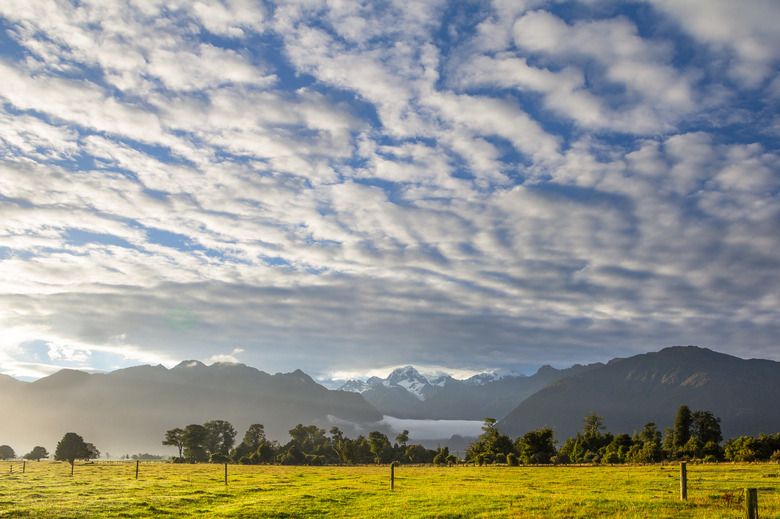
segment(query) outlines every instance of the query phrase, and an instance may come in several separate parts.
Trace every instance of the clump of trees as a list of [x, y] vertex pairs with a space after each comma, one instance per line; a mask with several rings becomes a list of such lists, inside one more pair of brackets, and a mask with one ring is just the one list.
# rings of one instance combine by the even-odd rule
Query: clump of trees
[[44, 458], [49, 458], [49, 453], [45, 448], [41, 446], [36, 446], [28, 453], [24, 455], [24, 459], [28, 460], [32, 460], [39, 461]]
[[[546, 427], [531, 431], [513, 441], [495, 428], [496, 419], [488, 418], [484, 421], [483, 434], [470, 445], [466, 455], [467, 460], [476, 464], [493, 463], [521, 464], [578, 463], [602, 463], [607, 464], [630, 463], [653, 463], [665, 460], [688, 459], [703, 459], [707, 462], [731, 458], [720, 445], [723, 439], [720, 426], [720, 420], [709, 411], [699, 410], [693, 412], [684, 404], [678, 410], [673, 429], [669, 428], [662, 434], [654, 422], [645, 423], [641, 432], [615, 435], [606, 431], [603, 417], [594, 412], [589, 413], [583, 420], [583, 430], [570, 438], [558, 449], [553, 428]], [[771, 442], [760, 452], [773, 452]], [[748, 447], [745, 452], [751, 452], [752, 447]]]
[[724, 450], [725, 459], [730, 461], [741, 462], [766, 461], [780, 462], [780, 433], [773, 436], [762, 434], [757, 438], [744, 436], [728, 440], [725, 445]]
[[404, 463], [452, 463], [457, 461], [456, 457], [450, 454], [447, 447], [432, 450], [420, 445], [408, 445], [409, 432], [405, 430], [398, 434], [393, 442], [383, 433], [376, 430], [351, 440], [337, 427], [332, 427], [329, 432], [316, 426], [299, 424], [289, 431], [290, 441], [284, 444], [266, 438], [263, 424], [253, 424], [249, 426], [241, 442], [235, 447], [235, 430], [229, 422], [218, 420], [201, 425], [195, 424], [166, 431], [162, 445], [177, 447], [180, 456], [173, 458], [175, 462], [202, 462], [254, 464], [311, 465], [378, 464], [397, 462]]

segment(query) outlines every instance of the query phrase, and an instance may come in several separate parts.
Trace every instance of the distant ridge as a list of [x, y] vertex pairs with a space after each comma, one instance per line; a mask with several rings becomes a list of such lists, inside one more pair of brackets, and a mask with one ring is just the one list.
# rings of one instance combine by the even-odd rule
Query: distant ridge
[[654, 421], [661, 430], [673, 424], [677, 408], [684, 403], [692, 409], [709, 410], [722, 419], [722, 429], [725, 438], [745, 435], [776, 434], [780, 429], [780, 363], [767, 360], [746, 360], [694, 346], [677, 346], [624, 359], [616, 359], [600, 367], [557, 380], [525, 400], [496, 425], [512, 437], [543, 426], [555, 427], [560, 442], [581, 430], [583, 418], [592, 410], [603, 417], [608, 430], [614, 433], [631, 433], [635, 430], [641, 431], [645, 422]]
[[51, 451], [65, 432], [77, 432], [101, 449], [115, 455], [128, 453], [169, 451], [160, 444], [166, 430], [215, 419], [231, 421], [240, 437], [251, 423], [263, 423], [268, 437], [285, 441], [289, 439], [288, 431], [299, 423], [314, 424], [329, 429], [331, 417], [345, 430], [349, 423], [362, 424], [379, 421], [383, 416], [357, 394], [325, 389], [300, 370], [291, 373], [271, 375], [242, 364], [219, 363], [209, 366], [196, 361], [186, 361], [169, 370], [162, 366], [137, 366], [103, 374], [92, 374], [66, 369], [31, 383], [17, 381], [9, 377], [0, 377], [0, 405], [6, 417], [0, 427], [0, 441], [29, 450], [35, 445], [44, 445]]

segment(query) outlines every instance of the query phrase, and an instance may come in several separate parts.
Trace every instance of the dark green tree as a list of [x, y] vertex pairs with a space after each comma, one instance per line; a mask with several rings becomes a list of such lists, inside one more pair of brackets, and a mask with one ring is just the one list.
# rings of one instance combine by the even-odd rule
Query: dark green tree
[[438, 465], [444, 465], [448, 463], [448, 458], [450, 457], [449, 448], [447, 446], [438, 449], [433, 459], [433, 464]]
[[554, 430], [549, 427], [543, 427], [526, 433], [515, 441], [515, 450], [519, 456], [519, 460], [524, 464], [549, 464], [557, 452], [554, 436]]
[[718, 444], [723, 440], [720, 423], [721, 421], [719, 417], [715, 417], [711, 411], [697, 410], [691, 414], [691, 435], [697, 437], [703, 444], [712, 443]]
[[598, 415], [595, 411], [591, 411], [583, 420], [583, 432], [585, 436], [594, 436], [602, 433], [600, 432], [607, 429], [603, 422], [604, 418]]
[[253, 451], [257, 449], [260, 445], [266, 441], [266, 437], [263, 424], [251, 424], [244, 435], [242, 443], [248, 447]]
[[81, 436], [76, 433], [70, 432], [65, 434], [57, 445], [55, 452], [54, 459], [58, 461], [66, 461], [70, 463], [72, 469], [71, 474], [72, 476], [74, 464], [76, 459], [88, 459], [90, 452], [87, 445]]
[[673, 445], [675, 449], [682, 450], [683, 448], [690, 438], [692, 420], [691, 411], [687, 405], [681, 405], [678, 409], [674, 424], [674, 436]]
[[436, 453], [435, 451], [427, 449], [421, 444], [408, 445], [404, 451], [403, 458], [404, 461], [410, 463], [431, 463]]
[[386, 448], [390, 446], [390, 443], [386, 435], [378, 431], [373, 431], [369, 433], [368, 440], [371, 452], [374, 456], [375, 463], [378, 464], [382, 462], [382, 456]]
[[654, 441], [660, 444], [662, 440], [662, 436], [655, 423], [653, 422], [647, 422], [644, 424], [643, 431], [638, 435], [638, 440], [643, 443]]
[[177, 447], [179, 451], [179, 458], [183, 458], [184, 438], [184, 430], [180, 428], [176, 428], [166, 431], [164, 440], [162, 442], [163, 445]]
[[212, 420], [205, 423], [203, 427], [207, 430], [207, 435], [203, 443], [203, 445], [209, 455], [217, 453], [227, 456], [235, 443], [236, 432], [232, 425], [227, 421], [221, 420]]
[[396, 436], [396, 442], [403, 448], [405, 448], [409, 440], [409, 432], [408, 430], [404, 430]]
[[331, 437], [330, 445], [333, 451], [336, 455], [338, 460], [339, 466], [343, 465], [346, 457], [345, 446], [345, 438], [342, 431], [336, 426], [333, 426], [330, 431]]
[[482, 464], [488, 462], [503, 462], [508, 454], [514, 452], [514, 444], [508, 436], [499, 432], [495, 425], [497, 421], [493, 418], [485, 418], [482, 429], [485, 432], [477, 438], [475, 442], [471, 443], [466, 453], [466, 459], [472, 461]]
[[16, 456], [14, 450], [8, 445], [1, 445], [0, 448], [0, 458], [1, 460], [10, 459], [14, 459]]
[[208, 454], [204, 446], [210, 432], [202, 425], [198, 424], [191, 424], [186, 426], [182, 435], [182, 439], [184, 454], [184, 458], [191, 463], [208, 460]]
[[25, 454], [24, 459], [31, 460], [40, 461], [40, 459], [47, 458], [49, 457], [49, 453], [44, 447], [40, 446], [35, 446], [31, 452]]

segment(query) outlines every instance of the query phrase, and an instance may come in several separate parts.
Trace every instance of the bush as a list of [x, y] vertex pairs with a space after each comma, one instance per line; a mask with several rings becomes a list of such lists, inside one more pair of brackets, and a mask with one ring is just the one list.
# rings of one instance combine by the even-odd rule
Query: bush
[[230, 458], [226, 455], [222, 453], [218, 452], [211, 454], [210, 459], [209, 457], [209, 462], [222, 464], [230, 462]]
[[517, 456], [513, 453], [511, 453], [506, 457], [507, 463], [510, 466], [515, 467], [519, 466], [519, 460]]
[[616, 451], [611, 451], [606, 453], [601, 459], [601, 464], [617, 464], [621, 463], [620, 457]]

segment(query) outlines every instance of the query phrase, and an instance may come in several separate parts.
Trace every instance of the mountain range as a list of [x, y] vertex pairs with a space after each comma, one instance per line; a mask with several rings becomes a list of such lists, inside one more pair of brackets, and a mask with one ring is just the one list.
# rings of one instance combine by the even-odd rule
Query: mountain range
[[7, 376], [0, 377], [0, 408], [5, 413], [0, 428], [0, 442], [30, 449], [36, 445], [46, 446], [51, 451], [65, 432], [77, 432], [104, 452], [118, 455], [142, 452], [160, 453], [168, 451], [160, 444], [166, 430], [216, 419], [227, 420], [236, 428], [239, 442], [250, 423], [262, 423], [269, 437], [285, 441], [289, 439], [287, 432], [298, 424], [314, 424], [329, 430], [332, 424], [337, 424], [346, 432], [355, 433], [347, 427], [352, 423], [373, 423], [382, 419], [382, 415], [357, 394], [326, 389], [301, 371], [272, 375], [242, 364], [218, 363], [208, 366], [196, 361], [185, 361], [170, 370], [160, 366], [138, 366], [102, 374], [92, 374], [66, 369], [31, 383], [19, 381]]
[[777, 434], [780, 429], [780, 362], [756, 359], [746, 360], [694, 346], [678, 347], [616, 360], [598, 368], [556, 380], [521, 403], [497, 424], [498, 428], [512, 437], [546, 425], [553, 426], [560, 441], [582, 430], [583, 419], [591, 410], [603, 417], [607, 430], [617, 433], [641, 431], [645, 422], [655, 422], [660, 431], [673, 424], [679, 406], [685, 403], [692, 411], [698, 409], [711, 411], [720, 418], [724, 438], [746, 435]]
[[[672, 425], [679, 405], [711, 411], [721, 419], [724, 437], [780, 433], [780, 363], [767, 360], [746, 360], [698, 347], [670, 347], [657, 352], [561, 370], [545, 366], [529, 377], [508, 372], [486, 373], [463, 381], [447, 376], [426, 376], [410, 366], [396, 370], [387, 377], [348, 381], [338, 390], [328, 390], [301, 371], [272, 375], [242, 364], [218, 363], [208, 366], [196, 361], [185, 361], [170, 370], [162, 366], [139, 366], [97, 375], [66, 369], [31, 383], [0, 374], [0, 407], [5, 413], [0, 425], [0, 444], [7, 444], [24, 453], [36, 445], [44, 445], [51, 451], [65, 432], [76, 431], [103, 451], [116, 455], [141, 452], [174, 454], [160, 445], [166, 430], [215, 419], [231, 421], [238, 433], [238, 441], [251, 423], [263, 423], [269, 438], [287, 442], [289, 430], [299, 423], [328, 429], [336, 424], [349, 436], [380, 429], [392, 438], [396, 434], [381, 420], [385, 417], [432, 420], [482, 420], [489, 417], [498, 419], [498, 429], [513, 438], [540, 427], [553, 426], [560, 443], [582, 429], [582, 420], [591, 410], [603, 417], [608, 430], [616, 434], [642, 429], [645, 422], [654, 421], [660, 430]], [[446, 445], [448, 434], [439, 440]]]
[[532, 376], [519, 375], [506, 370], [478, 374], [462, 381], [446, 375], [430, 377], [421, 374], [412, 366], [396, 369], [385, 378], [372, 377], [365, 381], [350, 380], [339, 388], [345, 391], [357, 392], [384, 415], [410, 419], [457, 420], [482, 420], [487, 417], [500, 418], [512, 411], [519, 403], [555, 380], [599, 367], [601, 363], [586, 366], [576, 365], [568, 369], [560, 370], [545, 365]]

